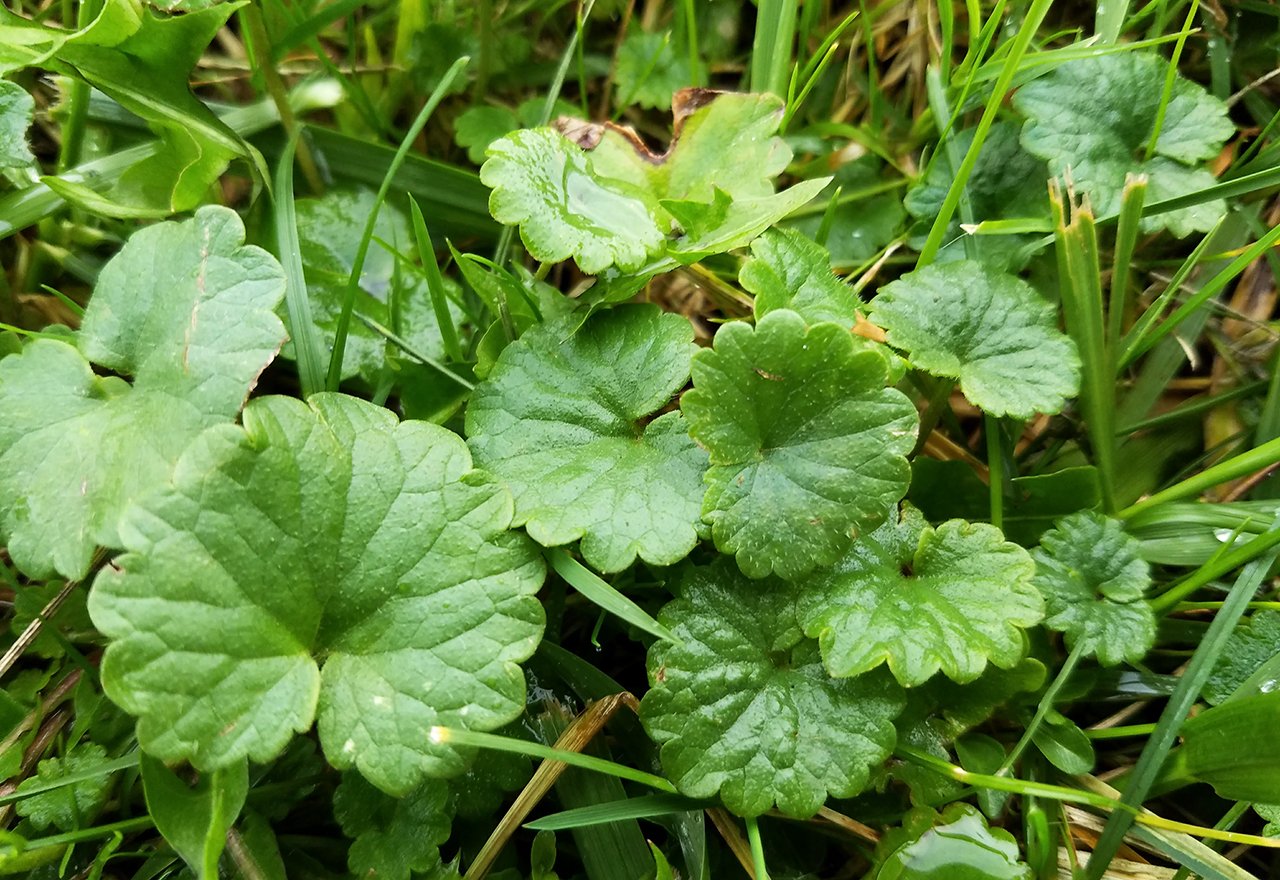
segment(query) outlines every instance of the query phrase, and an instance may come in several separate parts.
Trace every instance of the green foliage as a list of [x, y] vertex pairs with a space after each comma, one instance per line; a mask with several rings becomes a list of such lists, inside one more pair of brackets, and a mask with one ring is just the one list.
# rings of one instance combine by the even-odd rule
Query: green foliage
[[348, 855], [348, 867], [358, 877], [375, 877], [387, 880], [409, 880], [415, 872], [428, 872], [442, 867], [438, 846], [449, 837], [452, 815], [447, 784], [440, 780], [426, 780], [401, 798], [392, 798], [375, 788], [357, 774], [347, 773], [334, 795], [334, 813], [344, 834], [353, 840]]
[[[1048, 161], [1052, 175], [1068, 173], [1077, 189], [1087, 193], [1098, 216], [1118, 214], [1126, 174], [1145, 174], [1148, 179], [1148, 202], [1161, 201], [1205, 189], [1216, 181], [1200, 164], [1213, 157], [1235, 130], [1224, 104], [1197, 85], [1178, 75], [1162, 121], [1159, 117], [1167, 62], [1156, 53], [1126, 51], [1066, 62], [1015, 92], [1014, 105], [1028, 120], [1020, 138], [1027, 151]], [[1226, 209], [1218, 200], [1146, 218], [1142, 224], [1146, 232], [1166, 228], [1179, 237], [1211, 229]], [[1146, 155], [1154, 134], [1154, 149]]]
[[487, 381], [479, 386], [467, 409], [467, 435], [478, 464], [505, 482], [515, 496], [515, 523], [546, 547], [581, 541], [584, 559], [599, 571], [612, 572], [630, 566], [637, 556], [652, 564], [669, 565], [685, 557], [696, 544], [706, 456], [687, 435], [684, 416], [675, 411], [653, 417], [687, 381], [694, 350], [692, 326], [682, 317], [663, 313], [653, 306], [623, 306], [598, 315], [572, 335], [562, 324], [540, 324], [504, 350]]
[[507, 531], [512, 512], [510, 495], [482, 472], [473, 471], [466, 447], [455, 434], [424, 422], [397, 424], [392, 413], [351, 397], [317, 393], [307, 405], [281, 396], [257, 399], [243, 412], [244, 429], [228, 426], [203, 433], [178, 463], [172, 486], [131, 508], [121, 530], [128, 553], [98, 577], [89, 603], [94, 622], [113, 639], [103, 661], [103, 686], [112, 699], [139, 717], [138, 739], [150, 753], [167, 760], [187, 759], [203, 770], [226, 767], [243, 758], [268, 761], [316, 719], [327, 760], [341, 768], [354, 766], [378, 788], [403, 795], [425, 776], [453, 775], [465, 768], [464, 755], [425, 736], [435, 724], [490, 730], [513, 719], [523, 707], [524, 681], [517, 664], [531, 655], [542, 633], [543, 612], [533, 595], [543, 580], [544, 566], [524, 537]]
[[906, 351], [913, 365], [934, 375], [958, 379], [967, 398], [991, 415], [1029, 418], [1037, 412], [1056, 413], [1079, 391], [1080, 363], [1074, 342], [1057, 329], [1057, 309], [1045, 300], [1027, 283], [970, 260], [925, 267], [883, 287], [871, 305], [873, 320], [885, 329], [889, 344]]
[[1265, 664], [1280, 655], [1280, 611], [1259, 611], [1234, 630], [1208, 679], [1203, 692], [1205, 700], [1212, 705], [1223, 703], [1228, 699]]
[[910, 817], [904, 831], [885, 839], [880, 848], [884, 854], [873, 880], [1031, 880], [1034, 875], [1030, 867], [1019, 859], [1018, 846], [1012, 835], [1002, 829], [991, 829], [977, 810], [966, 804], [956, 804], [932, 821], [923, 813]]
[[103, 764], [107, 753], [102, 746], [90, 743], [73, 747], [64, 757], [43, 759], [38, 764], [36, 774], [23, 781], [17, 788], [16, 793], [21, 795], [27, 792], [53, 785], [59, 786], [31, 794], [16, 803], [16, 812], [31, 822], [36, 829], [43, 830], [52, 826], [62, 830], [69, 830], [91, 824], [106, 801], [110, 791], [111, 781], [107, 773], [59, 785], [67, 777], [79, 776]]
[[24, 167], [34, 161], [27, 140], [27, 131], [31, 124], [34, 108], [34, 101], [29, 93], [16, 83], [0, 80], [0, 169]]
[[905, 505], [900, 519], [892, 518], [864, 539], [829, 570], [813, 577], [800, 597], [800, 619], [806, 634], [819, 640], [826, 668], [835, 676], [859, 675], [885, 662], [901, 684], [913, 686], [922, 684], [939, 671], [958, 683], [977, 680], [989, 662], [1005, 670], [1016, 665], [1026, 653], [1025, 629], [1042, 621], [1043, 603], [1032, 582], [1035, 567], [1029, 554], [990, 525], [951, 520], [933, 529], [915, 509]]
[[[30, 342], [21, 354], [0, 360], [0, 532], [15, 563], [32, 576], [62, 575], [74, 579], [86, 575], [95, 546], [120, 547], [119, 520], [129, 502], [166, 481], [182, 451], [204, 428], [233, 420], [258, 377], [280, 347], [285, 331], [273, 312], [283, 296], [284, 278], [276, 261], [259, 248], [244, 245], [244, 227], [233, 211], [207, 206], [186, 222], [159, 224], [136, 234], [102, 271], [79, 333], [70, 342], [45, 337]], [[134, 378], [131, 385], [118, 376], [95, 376], [93, 365]]]
[[619, 46], [617, 53], [615, 76], [618, 101], [622, 104], [635, 104], [650, 108], [670, 107], [675, 92], [690, 84], [691, 74], [687, 59], [677, 55], [671, 43], [669, 35], [658, 33], [647, 33], [637, 30], [628, 35]]
[[[400, 264], [398, 255], [377, 243], [382, 242], [398, 251], [408, 250], [412, 239], [408, 219], [394, 204], [383, 204], [373, 231], [375, 241], [364, 263], [354, 312], [393, 330], [417, 352], [443, 360], [444, 347], [424, 276], [406, 264]], [[325, 340], [327, 348], [331, 348], [345, 291], [359, 244], [361, 227], [351, 219], [366, 217], [375, 207], [374, 193], [366, 189], [331, 191], [321, 198], [299, 200], [296, 205], [300, 251], [313, 317]], [[351, 325], [344, 354], [343, 377], [358, 375], [373, 383], [386, 364], [386, 340], [358, 320]], [[460, 322], [462, 311], [450, 302], [450, 314]], [[292, 345], [283, 352], [292, 357]]]
[[750, 583], [725, 560], [708, 567], [687, 569], [676, 588], [678, 599], [664, 608], [660, 618], [681, 642], [657, 642], [649, 651], [650, 690], [641, 703], [641, 716], [651, 736], [660, 743], [663, 768], [686, 796], [707, 798], [718, 794], [728, 808], [741, 815], [756, 816], [775, 805], [789, 815], [804, 818], [816, 813], [828, 796], [851, 797], [866, 788], [872, 768], [886, 760], [895, 742], [892, 720], [904, 706], [901, 692], [880, 673], [854, 679], [832, 679], [823, 668], [815, 642], [805, 639], [795, 613], [797, 588], [777, 579]]
[[148, 811], [165, 840], [201, 879], [214, 880], [219, 876], [218, 863], [226, 843], [227, 832], [237, 820], [244, 805], [249, 788], [248, 762], [241, 761], [223, 769], [202, 775], [194, 786], [190, 786], [161, 762], [144, 755], [141, 764], [143, 784]]
[[845, 328], [832, 324], [807, 325], [798, 313], [780, 309], [763, 316], [754, 329], [743, 323], [726, 324], [716, 334], [714, 349], [700, 351], [693, 360], [693, 389], [685, 394], [680, 405], [689, 420], [689, 432], [711, 455], [702, 515], [711, 523], [717, 548], [736, 556], [743, 571], [756, 579], [774, 573], [791, 580], [838, 559], [861, 530], [880, 521], [906, 492], [910, 469], [905, 457], [915, 442], [917, 416], [909, 401], [898, 391], [884, 386], [889, 373], [885, 357], [868, 344], [859, 345]]
[[1139, 662], [1154, 643], [1156, 632], [1155, 616], [1144, 597], [1150, 583], [1149, 565], [1139, 556], [1139, 541], [1126, 534], [1120, 522], [1086, 510], [1059, 521], [1055, 528], [1045, 533], [1034, 555], [1037, 568], [1035, 583], [1045, 600], [1046, 614], [1045, 627], [1063, 632], [1069, 647], [1077, 646], [1104, 666]]
[[751, 246], [752, 257], [745, 261], [739, 273], [739, 282], [745, 290], [755, 294], [754, 309], [757, 320], [772, 311], [787, 309], [798, 313], [810, 324], [828, 322], [851, 328], [858, 323], [860, 301], [851, 288], [835, 277], [830, 268], [830, 258], [826, 250], [799, 232], [792, 230], [772, 230], [754, 241]]

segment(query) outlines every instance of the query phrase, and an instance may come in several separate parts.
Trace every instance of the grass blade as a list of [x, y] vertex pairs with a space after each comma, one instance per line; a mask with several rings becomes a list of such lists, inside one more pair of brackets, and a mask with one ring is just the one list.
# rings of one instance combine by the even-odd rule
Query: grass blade
[[1140, 231], [1140, 220], [1149, 180], [1146, 175], [1127, 175], [1122, 197], [1122, 204], [1117, 226], [1110, 291], [1107, 310], [1108, 324], [1106, 346], [1110, 360], [1110, 371], [1115, 374], [1119, 341], [1122, 337], [1125, 310], [1133, 256]]
[[434, 311], [446, 356], [455, 363], [461, 363], [464, 358], [455, 324], [449, 309], [442, 276], [437, 259], [433, 243], [417, 200], [411, 194], [409, 198], [413, 228]]
[[324, 343], [313, 320], [304, 270], [302, 265], [294, 199], [293, 160], [297, 137], [290, 139], [280, 160], [275, 177], [274, 213], [277, 253], [286, 277], [286, 304], [290, 330], [303, 398], [324, 390], [325, 368]]
[[524, 827], [533, 830], [559, 831], [628, 819], [651, 818], [692, 811], [701, 811], [706, 805], [702, 802], [677, 795], [657, 794], [637, 797], [554, 813], [531, 822], [525, 823]]
[[[1165, 758], [1192, 706], [1198, 697], [1230, 635], [1265, 576], [1280, 554], [1280, 548], [1275, 548], [1253, 561], [1242, 571], [1223, 606], [1214, 618], [1161, 715], [1157, 728], [1146, 744], [1128, 780], [1120, 800], [1124, 806], [1136, 809], [1143, 801], [1158, 776]], [[1111, 814], [1084, 870], [1084, 880], [1099, 880], [1135, 819], [1129, 811], [1116, 811]], [[1280, 516], [1271, 527], [1280, 530]]]
[[381, 205], [385, 201], [396, 172], [406, 157], [411, 146], [459, 73], [469, 62], [469, 57], [463, 56], [453, 63], [425, 103], [407, 132], [387, 169], [375, 198], [374, 206], [366, 221], [347, 284], [341, 311], [336, 326], [326, 385], [328, 391], [337, 391], [340, 383], [346, 343], [364, 264], [373, 236], [374, 229]]
[[760, 0], [757, 11], [750, 72], [750, 90], [757, 93], [770, 92], [785, 99], [788, 94], [789, 71], [793, 66], [792, 52], [797, 26], [798, 0]]
[[585, 567], [562, 549], [552, 548], [544, 552], [556, 573], [592, 603], [636, 627], [661, 639], [675, 643], [680, 641], [673, 634], [632, 601]]

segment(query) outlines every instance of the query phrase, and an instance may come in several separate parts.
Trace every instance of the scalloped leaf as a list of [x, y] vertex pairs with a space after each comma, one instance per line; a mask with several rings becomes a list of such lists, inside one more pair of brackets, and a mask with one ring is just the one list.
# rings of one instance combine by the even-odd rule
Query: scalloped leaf
[[245, 757], [261, 762], [271, 759], [318, 717], [319, 738], [329, 761], [340, 769], [355, 766], [370, 782], [389, 793], [404, 794], [426, 777], [456, 774], [465, 768], [465, 755], [427, 738], [434, 724], [491, 730], [517, 717], [524, 708], [525, 682], [518, 663], [530, 657], [542, 634], [543, 613], [535, 595], [544, 577], [544, 564], [526, 537], [509, 531], [511, 496], [484, 473], [473, 470], [465, 444], [454, 433], [425, 422], [398, 423], [391, 412], [343, 394], [315, 394], [305, 403], [281, 396], [256, 399], [243, 412], [244, 427], [222, 426], [203, 433], [181, 457], [171, 487], [132, 506], [121, 525], [127, 553], [97, 577], [89, 602], [93, 622], [112, 639], [101, 665], [105, 693], [138, 719], [138, 739], [149, 753], [168, 761], [187, 759], [199, 769], [219, 769]]
[[1005, 670], [1016, 665], [1026, 653], [1025, 629], [1042, 621], [1043, 601], [1032, 581], [1036, 566], [1025, 549], [1007, 541], [995, 526], [952, 519], [934, 529], [916, 509], [904, 504], [900, 520], [892, 519], [862, 539], [832, 568], [810, 579], [800, 600], [800, 618], [806, 634], [819, 640], [827, 670], [837, 676], [859, 675], [886, 662], [898, 681], [909, 687], [922, 684], [939, 671], [961, 684], [976, 680], [990, 663]]
[[659, 566], [675, 563], [688, 554], [697, 542], [706, 456], [687, 435], [684, 416], [675, 411], [652, 418], [687, 381], [695, 345], [689, 320], [648, 305], [627, 305], [596, 314], [568, 339], [561, 323], [536, 325], [503, 351], [487, 380], [476, 389], [466, 412], [466, 432], [477, 464], [506, 482], [515, 497], [515, 522], [543, 546], [558, 546], [580, 540], [583, 558], [600, 572], [621, 571], [638, 557]]
[[857, 294], [831, 271], [830, 256], [826, 249], [798, 231], [786, 229], [771, 229], [752, 243], [750, 257], [739, 270], [739, 281], [744, 289], [755, 295], [754, 312], [757, 320], [772, 311], [788, 309], [799, 314], [809, 323], [831, 322], [852, 329], [859, 321], [861, 304]]
[[348, 853], [348, 867], [354, 876], [382, 880], [410, 880], [414, 873], [433, 871], [442, 865], [438, 847], [449, 838], [453, 815], [448, 784], [441, 780], [426, 780], [402, 798], [392, 798], [375, 788], [357, 774], [347, 773], [333, 794], [334, 814], [344, 834], [353, 841]]
[[1035, 874], [1031, 867], [1019, 859], [1019, 846], [1013, 835], [1001, 828], [991, 828], [975, 807], [964, 803], [951, 805], [939, 816], [930, 816], [931, 811], [921, 810], [909, 815], [903, 827], [887, 834], [879, 848], [882, 855], [872, 880], [1033, 880]]
[[1262, 666], [1280, 655], [1280, 611], [1263, 610], [1254, 613], [1232, 631], [1203, 690], [1205, 700], [1213, 706], [1229, 699], [1243, 685], [1257, 674]]
[[[1143, 159], [1158, 116], [1168, 64], [1158, 53], [1132, 51], [1070, 61], [1015, 92], [1013, 106], [1028, 119], [1021, 136], [1022, 145], [1031, 153], [1048, 161], [1053, 176], [1069, 173], [1076, 189], [1087, 192], [1098, 216], [1117, 215], [1127, 173], [1143, 173], [1149, 177], [1148, 204], [1213, 186], [1216, 179], [1199, 164], [1215, 156], [1235, 130], [1225, 104], [1191, 81], [1177, 75], [1151, 159]], [[1215, 201], [1143, 219], [1144, 231], [1167, 229], [1180, 238], [1196, 231], [1209, 231], [1226, 210], [1224, 201]]]
[[31, 125], [34, 111], [34, 100], [26, 90], [16, 83], [0, 80], [0, 169], [27, 166], [35, 161], [27, 142], [27, 131]]
[[513, 132], [490, 145], [480, 179], [492, 189], [489, 201], [490, 214], [499, 222], [520, 227], [521, 238], [528, 252], [542, 262], [558, 262], [572, 258], [583, 272], [594, 275], [613, 265], [630, 272], [641, 267], [651, 254], [661, 251], [664, 239], [657, 199], [637, 185], [597, 174], [589, 155], [553, 129], [540, 128]]
[[1074, 342], [1057, 328], [1057, 310], [1025, 282], [980, 263], [968, 260], [927, 266], [884, 286], [871, 305], [872, 319], [885, 330], [889, 344], [908, 352], [913, 365], [932, 374], [957, 379], [968, 400], [992, 415], [1028, 418], [1039, 412], [1056, 414], [1079, 389], [1080, 363]]
[[[233, 420], [262, 370], [272, 361], [286, 335], [273, 311], [283, 298], [284, 276], [276, 260], [260, 248], [244, 245], [244, 228], [237, 214], [223, 207], [205, 207], [184, 223], [161, 223], [137, 232], [102, 270], [78, 334], [71, 342], [41, 337], [0, 362], [0, 544], [6, 541], [14, 562], [32, 577], [82, 577], [88, 570], [95, 545], [119, 547], [118, 521], [128, 502], [167, 480], [181, 452], [204, 428]], [[93, 365], [135, 378], [131, 386], [119, 377], [94, 375]]]
[[1045, 533], [1034, 555], [1037, 566], [1035, 583], [1046, 601], [1045, 627], [1064, 633], [1068, 647], [1080, 645], [1087, 656], [1094, 655], [1102, 666], [1139, 662], [1155, 642], [1156, 616], [1144, 597], [1151, 583], [1149, 566], [1140, 556], [1140, 543], [1125, 533], [1122, 523], [1088, 510], [1058, 520], [1055, 528]]
[[749, 582], [725, 559], [706, 568], [688, 568], [678, 585], [678, 598], [663, 609], [659, 619], [675, 632], [681, 643], [655, 642], [649, 653], [650, 690], [641, 702], [641, 718], [650, 735], [660, 744], [663, 769], [685, 795], [704, 799], [719, 794], [727, 808], [740, 815], [757, 816], [774, 806], [794, 817], [814, 815], [829, 796], [852, 797], [867, 787], [871, 770], [889, 757], [896, 738], [892, 721], [904, 705], [904, 694], [887, 676], [875, 674], [857, 679], [833, 679], [824, 671], [815, 642], [804, 638], [795, 615], [795, 587], [781, 581]]
[[860, 530], [880, 521], [905, 494], [911, 471], [905, 457], [913, 447], [918, 426], [917, 410], [901, 392], [884, 386], [889, 372], [884, 356], [855, 342], [848, 330], [833, 324], [806, 325], [804, 318], [788, 309], [768, 313], [755, 328], [743, 323], [725, 324], [717, 331], [713, 349], [700, 350], [693, 360], [693, 389], [684, 395], [680, 406], [689, 420], [689, 433], [709, 451], [711, 464], [702, 511], [720, 551], [735, 555], [743, 572], [756, 579], [774, 573], [791, 580], [837, 560]]

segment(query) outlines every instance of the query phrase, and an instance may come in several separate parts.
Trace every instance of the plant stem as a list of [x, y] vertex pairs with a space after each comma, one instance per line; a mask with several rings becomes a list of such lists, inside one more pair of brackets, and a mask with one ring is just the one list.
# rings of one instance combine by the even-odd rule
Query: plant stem
[[1001, 776], [1006, 775], [1032, 741], [1039, 727], [1048, 713], [1052, 710], [1058, 694], [1067, 683], [1084, 654], [1085, 642], [1078, 642], [1070, 651], [1054, 680], [1046, 690], [1039, 703], [1036, 711], [1021, 737], [1002, 763], [995, 775]]
[[746, 817], [745, 822], [747, 835], [751, 850], [753, 865], [754, 880], [769, 880], [762, 843], [759, 830], [757, 817]]

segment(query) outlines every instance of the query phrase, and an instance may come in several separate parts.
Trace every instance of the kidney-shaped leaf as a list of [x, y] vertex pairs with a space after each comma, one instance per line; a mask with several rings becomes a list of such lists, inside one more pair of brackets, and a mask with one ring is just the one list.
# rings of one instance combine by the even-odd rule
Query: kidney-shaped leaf
[[751, 248], [752, 257], [744, 263], [739, 273], [739, 281], [745, 289], [755, 295], [755, 313], [758, 318], [778, 309], [789, 309], [798, 313], [810, 323], [830, 322], [852, 329], [859, 320], [859, 297], [831, 271], [830, 255], [827, 250], [796, 230], [773, 229], [754, 241]]
[[477, 464], [507, 482], [516, 500], [515, 522], [546, 547], [580, 540], [583, 558], [601, 572], [620, 571], [639, 557], [661, 566], [681, 560], [696, 544], [706, 457], [688, 436], [681, 413], [668, 413], [648, 421], [687, 380], [694, 346], [692, 328], [686, 319], [649, 305], [629, 305], [596, 314], [568, 339], [563, 324], [538, 325], [504, 350], [488, 379], [478, 387], [467, 408], [466, 429]]
[[1019, 846], [1013, 835], [1001, 828], [990, 828], [978, 810], [969, 804], [954, 804], [932, 823], [923, 810], [909, 816], [904, 827], [887, 835], [880, 848], [884, 855], [872, 880], [1031, 880], [1035, 875], [1032, 869], [1019, 859]]
[[[1101, 217], [1118, 213], [1127, 173], [1143, 173], [1149, 177], [1148, 202], [1160, 201], [1213, 186], [1215, 178], [1198, 164], [1216, 155], [1222, 144], [1235, 131], [1225, 104], [1188, 79], [1175, 76], [1171, 98], [1161, 121], [1159, 111], [1169, 62], [1156, 53], [1132, 51], [1070, 61], [1018, 90], [1013, 99], [1015, 107], [1028, 118], [1020, 139], [1028, 152], [1047, 160], [1054, 176], [1069, 172], [1074, 185], [1089, 193], [1094, 209]], [[1223, 201], [1215, 201], [1145, 218], [1142, 226], [1149, 231], [1165, 228], [1180, 236], [1210, 229], [1226, 209]], [[1153, 154], [1147, 159], [1146, 151], [1158, 119], [1161, 123]]]
[[651, 689], [641, 703], [641, 718], [652, 737], [660, 744], [664, 770], [686, 796], [704, 798], [719, 794], [727, 807], [740, 815], [756, 816], [775, 805], [797, 818], [812, 816], [830, 795], [848, 798], [864, 790], [872, 768], [887, 759], [897, 739], [892, 722], [904, 705], [903, 693], [887, 676], [873, 675], [856, 679], [832, 679], [823, 668], [816, 644], [803, 637], [795, 617], [795, 587], [781, 581], [749, 582], [725, 560], [706, 568], [688, 570], [679, 586], [679, 598], [665, 607], [659, 617], [682, 642], [655, 642], [648, 659]]
[[121, 526], [127, 553], [96, 579], [89, 606], [95, 624], [112, 639], [102, 663], [103, 686], [110, 697], [138, 718], [142, 747], [164, 760], [188, 759], [201, 770], [223, 767], [245, 756], [260, 762], [273, 758], [317, 717], [321, 742], [330, 763], [358, 770], [388, 793], [406, 793], [425, 775], [447, 775], [464, 769], [462, 755], [427, 738], [434, 724], [491, 730], [517, 716], [524, 706], [524, 679], [517, 664], [531, 655], [541, 636], [544, 615], [534, 595], [543, 580], [544, 566], [526, 538], [508, 530], [512, 503], [506, 491], [472, 466], [465, 444], [450, 431], [422, 422], [398, 424], [389, 411], [343, 395], [319, 394], [308, 405], [286, 397], [259, 398], [244, 410], [244, 430], [231, 426], [209, 429], [192, 444], [176, 467], [172, 487], [131, 507]]
[[903, 394], [886, 386], [887, 360], [866, 341], [854, 338], [847, 329], [830, 323], [807, 327], [804, 318], [789, 309], [767, 313], [754, 329], [745, 323], [725, 324], [717, 332], [713, 349], [703, 349], [693, 358], [693, 389], [685, 394], [681, 404], [693, 435], [711, 454], [702, 516], [712, 524], [715, 543], [721, 551], [735, 555], [744, 573], [761, 578], [773, 572], [790, 580], [839, 558], [860, 528], [880, 521], [906, 492], [911, 470], [905, 457], [914, 444], [918, 422], [916, 409]]
[[524, 246], [535, 259], [550, 263], [572, 258], [585, 273], [595, 274], [614, 264], [627, 271], [639, 268], [651, 253], [661, 250], [664, 238], [656, 199], [643, 189], [628, 182], [596, 174], [589, 156], [556, 130], [543, 128], [515, 131], [490, 145], [481, 172], [482, 181], [493, 189], [489, 202], [490, 214], [502, 224], [519, 225]]
[[1056, 309], [1023, 281], [971, 260], [927, 266], [886, 285], [871, 305], [873, 320], [885, 329], [889, 344], [907, 351], [914, 365], [932, 374], [958, 379], [968, 399], [991, 415], [1028, 418], [1038, 412], [1055, 413], [1078, 391], [1080, 365], [1074, 342], [1057, 328]]
[[[259, 248], [243, 246], [244, 229], [236, 213], [222, 207], [205, 207], [187, 222], [158, 224], [136, 233], [103, 269], [74, 344], [53, 339], [35, 339], [21, 354], [0, 360], [0, 540], [6, 539], [14, 562], [35, 578], [57, 573], [76, 579], [86, 574], [95, 545], [120, 547], [116, 524], [128, 501], [166, 479], [182, 450], [203, 428], [233, 419], [259, 376], [284, 341], [284, 327], [272, 311], [283, 297], [284, 277], [275, 259]], [[118, 377], [96, 377], [90, 362], [135, 379], [132, 387]]]
[[857, 675], [886, 662], [897, 679], [907, 687], [922, 684], [939, 670], [958, 683], [977, 680], [989, 662], [1006, 669], [1021, 661], [1027, 644], [1022, 630], [1041, 622], [1044, 604], [1032, 581], [1035, 569], [1031, 556], [1018, 545], [1006, 541], [998, 528], [951, 519], [934, 530], [917, 510], [905, 505], [900, 520], [892, 519], [862, 539], [832, 568], [811, 579], [801, 599], [801, 620], [807, 634], [819, 639], [826, 668], [835, 676]]
[[1144, 595], [1151, 582], [1148, 564], [1139, 556], [1140, 542], [1126, 534], [1121, 523], [1088, 510], [1058, 520], [1055, 528], [1045, 533], [1034, 555], [1037, 566], [1036, 583], [1045, 600], [1047, 615], [1044, 626], [1064, 633], [1068, 646], [1080, 646], [1087, 656], [1094, 655], [1103, 666], [1140, 661], [1155, 641], [1157, 620]]

